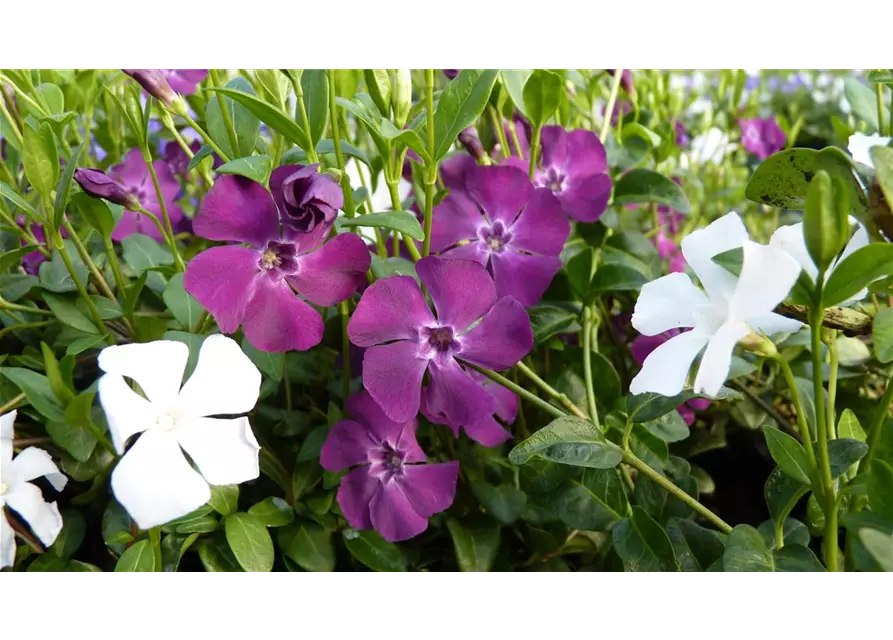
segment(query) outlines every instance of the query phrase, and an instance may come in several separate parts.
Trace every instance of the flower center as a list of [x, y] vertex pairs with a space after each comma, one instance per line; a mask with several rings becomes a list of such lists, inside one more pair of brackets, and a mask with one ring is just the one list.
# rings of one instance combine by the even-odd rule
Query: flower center
[[497, 221], [490, 227], [481, 227], [478, 232], [480, 238], [486, 245], [492, 253], [501, 253], [512, 238], [512, 234], [507, 230], [501, 221]]
[[6, 495], [9, 489], [9, 486], [4, 482], [0, 482], [0, 496]]
[[177, 419], [169, 413], [161, 413], [156, 420], [156, 428], [164, 432], [172, 432], [177, 426]]
[[422, 331], [422, 337], [426, 342], [428, 347], [437, 353], [446, 353], [459, 348], [460, 344], [455, 338], [453, 327], [445, 326], [425, 328]]
[[549, 169], [535, 178], [535, 185], [539, 187], [546, 187], [555, 193], [561, 192], [565, 189], [566, 176], [555, 168], [551, 166]]
[[287, 275], [292, 275], [298, 270], [297, 249], [293, 243], [270, 241], [262, 252], [258, 261], [258, 267], [272, 277], [279, 277]]

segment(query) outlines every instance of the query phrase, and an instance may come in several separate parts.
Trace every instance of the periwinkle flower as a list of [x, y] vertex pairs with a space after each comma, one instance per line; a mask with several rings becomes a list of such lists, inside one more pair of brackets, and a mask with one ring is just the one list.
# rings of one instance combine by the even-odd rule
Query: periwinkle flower
[[[124, 162], [111, 168], [108, 175], [119, 183], [126, 193], [130, 194], [144, 209], [156, 215], [159, 220], [163, 220], [160, 203], [148, 167], [139, 149], [131, 149], [125, 157]], [[159, 241], [163, 239], [161, 233], [151, 219], [132, 208], [133, 204], [118, 203], [126, 207], [121, 218], [112, 232], [112, 240], [119, 241], [135, 233], [145, 234]], [[172, 225], [176, 226], [184, 216], [182, 210], [175, 202], [181, 191], [180, 185], [164, 160], [155, 160], [153, 164], [169, 217]]]
[[[22, 257], [22, 266], [25, 272], [31, 275], [37, 275], [41, 264], [48, 259], [38, 249], [27, 254]], [[24, 215], [16, 217], [16, 222], [23, 228], [27, 225], [30, 232], [40, 244], [46, 245], [46, 238], [43, 225], [36, 223], [32, 223], [29, 225]], [[64, 227], [60, 227], [59, 232], [63, 238], [68, 238], [68, 230]], [[21, 246], [27, 246], [25, 238], [21, 238], [20, 241]]]
[[465, 170], [465, 191], [452, 191], [434, 210], [431, 249], [444, 257], [475, 260], [492, 272], [498, 296], [512, 296], [525, 306], [533, 306], [538, 302], [561, 266], [559, 255], [569, 234], [569, 224], [555, 195], [549, 189], [533, 187], [521, 169], [510, 166], [474, 166]]
[[331, 229], [331, 225], [317, 224], [312, 233], [297, 233], [289, 224], [280, 225], [280, 214], [274, 200], [262, 185], [239, 176], [225, 175], [217, 179], [193, 220], [194, 233], [207, 239], [235, 243], [209, 249], [199, 254], [188, 263], [184, 279], [185, 288], [211, 313], [223, 333], [234, 333], [241, 324], [248, 340], [255, 348], [270, 352], [310, 349], [322, 340], [323, 319], [306, 301], [321, 306], [331, 306], [348, 298], [363, 284], [371, 259], [365, 244], [356, 234], [344, 233], [324, 242]]
[[460, 71], [459, 69], [442, 69], [443, 72], [446, 77], [451, 80], [458, 76]]
[[136, 80], [147, 93], [169, 107], [178, 99], [177, 93], [172, 88], [165, 74], [160, 69], [121, 69], [124, 73]]
[[164, 75], [170, 86], [173, 90], [183, 95], [190, 95], [195, 93], [198, 84], [202, 82], [208, 75], [208, 69], [160, 69], [159, 71]]
[[680, 147], [688, 145], [690, 142], [690, 137], [687, 129], [682, 121], [676, 120], [674, 124], [675, 144]]
[[286, 165], [279, 167], [272, 172], [270, 179], [270, 188], [280, 212], [282, 224], [297, 232], [312, 232], [320, 225], [331, 225], [343, 205], [343, 193], [339, 184], [330, 175], [318, 173], [318, 164], [305, 166], [301, 165]]
[[774, 118], [755, 118], [738, 120], [742, 132], [741, 141], [745, 149], [763, 160], [784, 148], [786, 137], [784, 132]]
[[[621, 86], [626, 93], [631, 96], [635, 96], [635, 89], [631, 70], [627, 69], [623, 69], [621, 73]], [[606, 69], [609, 75], [614, 76], [616, 75], [616, 69]]]
[[363, 382], [366, 389], [391, 420], [404, 422], [415, 417], [419, 410], [422, 380], [427, 370], [429, 377], [429, 408], [445, 417], [449, 424], [464, 426], [469, 432], [497, 412], [497, 403], [489, 392], [462, 367], [461, 361], [494, 370], [504, 370], [513, 366], [531, 350], [534, 339], [529, 319], [521, 303], [511, 297], [497, 298], [496, 287], [487, 271], [478, 262], [429, 256], [416, 263], [417, 273], [434, 304], [436, 317], [431, 313], [417, 282], [409, 276], [394, 276], [376, 281], [364, 292], [348, 325], [349, 339], [357, 346], [366, 347], [363, 366]]
[[106, 200], [132, 210], [136, 209], [141, 205], [132, 190], [126, 189], [117, 181], [100, 170], [87, 168], [77, 168], [74, 174], [74, 179], [85, 193], [93, 197]]
[[341, 479], [337, 499], [346, 520], [355, 529], [375, 529], [387, 540], [393, 542], [409, 539], [425, 531], [430, 517], [448, 508], [454, 500], [460, 464], [456, 461], [429, 464], [416, 439], [417, 420], [394, 421], [385, 414], [368, 393], [361, 392], [348, 397], [346, 409], [351, 418], [336, 423], [329, 433], [320, 453], [320, 464], [327, 471], [336, 472], [356, 467]]
[[[173, 174], [185, 178], [187, 175], [187, 170], [190, 160], [190, 158], [179, 144], [175, 142], [168, 142], [165, 147], [164, 154], [164, 159]], [[200, 150], [201, 144], [197, 139], [188, 146], [194, 155]]]

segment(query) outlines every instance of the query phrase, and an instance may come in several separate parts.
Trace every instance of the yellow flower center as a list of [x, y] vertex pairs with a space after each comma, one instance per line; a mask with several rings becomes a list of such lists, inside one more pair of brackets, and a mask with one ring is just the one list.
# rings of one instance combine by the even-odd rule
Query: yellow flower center
[[156, 427], [162, 431], [167, 432], [173, 431], [176, 426], [176, 422], [175, 418], [171, 415], [167, 413], [163, 413], [157, 417], [156, 422]]
[[281, 260], [277, 252], [267, 249], [269, 250], [265, 250], [262, 256], [262, 264], [265, 269], [272, 269], [279, 266], [281, 262]]
[[0, 482], [0, 496], [4, 495], [8, 492], [9, 488], [7, 484], [3, 482]]

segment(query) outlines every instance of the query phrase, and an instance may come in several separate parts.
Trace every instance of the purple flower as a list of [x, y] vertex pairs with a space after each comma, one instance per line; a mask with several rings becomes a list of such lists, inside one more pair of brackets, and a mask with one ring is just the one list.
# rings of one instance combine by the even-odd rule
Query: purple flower
[[[173, 174], [185, 178], [188, 172], [187, 170], [190, 159], [180, 145], [175, 142], [168, 142], [165, 146], [164, 155], [164, 159]], [[195, 139], [189, 146], [194, 156], [200, 150], [201, 146], [200, 142]]]
[[198, 85], [208, 76], [208, 69], [160, 69], [159, 71], [165, 76], [171, 88], [175, 91], [183, 95], [192, 95], [196, 90]]
[[453, 79], [458, 76], [460, 70], [456, 69], [443, 69], [442, 71], [447, 78], [452, 80]]
[[533, 306], [538, 302], [561, 266], [559, 255], [569, 234], [569, 225], [558, 200], [548, 188], [533, 188], [524, 172], [513, 166], [466, 167], [465, 191], [453, 191], [435, 208], [430, 249], [447, 257], [473, 260], [488, 268], [493, 275], [498, 296], [512, 296], [525, 306]]
[[[455, 436], [459, 436], [460, 427], [463, 427], [470, 438], [487, 447], [495, 447], [510, 439], [512, 435], [492, 416], [471, 426], [467, 426], [451, 423], [440, 406], [444, 399], [434, 392], [438, 390], [429, 386], [423, 390], [420, 406], [421, 413], [431, 422], [437, 424], [445, 424], [452, 430]], [[507, 424], [512, 424], [517, 416], [518, 408], [518, 397], [507, 389], [496, 383], [492, 383], [488, 378], [474, 370], [468, 372], [471, 377], [480, 382], [496, 403], [495, 415]]]
[[468, 152], [475, 161], [480, 161], [486, 154], [479, 138], [477, 132], [473, 126], [469, 126], [462, 130], [458, 135], [458, 140]]
[[320, 464], [325, 470], [335, 472], [354, 467], [342, 480], [336, 497], [346, 520], [355, 529], [376, 529], [387, 541], [396, 542], [411, 538], [427, 530], [428, 518], [448, 508], [454, 500], [460, 464], [455, 461], [423, 465], [427, 458], [417, 442], [415, 433], [417, 425], [415, 419], [398, 422], [390, 420], [367, 392], [360, 392], [347, 399], [346, 409], [352, 417], [333, 426], [321, 451]]
[[287, 224], [280, 230], [280, 215], [275, 202], [261, 184], [238, 176], [224, 175], [218, 179], [202, 203], [193, 223], [195, 234], [207, 239], [251, 245], [231, 244], [209, 249], [199, 254], [188, 263], [184, 281], [185, 288], [212, 314], [222, 332], [232, 334], [241, 326], [248, 341], [256, 348], [269, 352], [310, 349], [322, 340], [323, 322], [319, 314], [304, 299], [318, 306], [330, 306], [349, 298], [365, 280], [365, 273], [370, 265], [370, 254], [360, 237], [351, 233], [340, 234], [323, 244], [332, 227], [318, 224], [312, 233], [297, 233]]
[[[635, 96], [635, 89], [631, 70], [627, 69], [623, 69], [621, 75], [621, 86], [626, 93], [631, 96]], [[614, 76], [616, 73], [616, 69], [606, 69], [609, 75]]]
[[176, 92], [171, 87], [165, 75], [161, 70], [155, 69], [122, 69], [123, 72], [137, 81], [146, 92], [163, 103], [167, 106], [171, 106], [177, 98]]
[[786, 141], [786, 136], [773, 117], [764, 119], [758, 118], [738, 120], [742, 133], [741, 139], [744, 147], [763, 161], [773, 154], [783, 149]]
[[280, 166], [272, 172], [270, 179], [270, 189], [282, 217], [282, 223], [297, 232], [313, 232], [318, 225], [331, 225], [343, 205], [343, 193], [341, 187], [331, 176], [318, 173], [318, 164], [305, 166], [297, 164]]
[[[542, 129], [541, 140], [542, 144], [541, 165], [535, 172], [533, 182], [535, 186], [548, 188], [558, 197], [566, 214], [571, 218], [584, 222], [593, 222], [598, 220], [607, 207], [613, 184], [608, 174], [606, 151], [594, 132], [580, 129], [568, 132], [559, 126], [547, 126]], [[511, 157], [505, 162], [525, 169], [527, 162]]]
[[[108, 175], [122, 185], [125, 191], [134, 197], [144, 209], [154, 214], [162, 221], [161, 206], [147, 165], [139, 149], [131, 149], [122, 163], [111, 168]], [[130, 205], [123, 203], [127, 207], [112, 233], [112, 240], [119, 241], [135, 233], [145, 234], [159, 241], [163, 239], [156, 225], [149, 218], [130, 208]], [[180, 192], [181, 188], [166, 162], [158, 159], [153, 164], [172, 226], [178, 225], [183, 217], [182, 209], [174, 202]]]
[[[41, 264], [46, 261], [46, 258], [38, 249], [27, 254], [22, 257], [22, 266], [25, 272], [31, 275], [37, 275]], [[46, 245], [46, 238], [43, 226], [37, 223], [32, 223], [29, 225], [24, 215], [20, 215], [16, 219], [17, 224], [22, 227], [28, 226], [31, 233], [40, 244]], [[63, 226], [60, 230], [62, 238], [68, 238], [68, 231]], [[21, 246], [27, 246], [25, 239], [21, 237], [20, 242]]]
[[117, 181], [100, 170], [85, 168], [77, 168], [74, 174], [74, 178], [83, 191], [94, 198], [98, 198], [133, 209], [139, 208], [140, 203], [131, 191], [126, 189]]
[[471, 432], [482, 422], [490, 420], [498, 408], [493, 396], [460, 365], [459, 360], [497, 371], [512, 367], [533, 348], [533, 336], [529, 319], [522, 305], [512, 297], [497, 298], [496, 287], [487, 271], [477, 262], [429, 256], [416, 263], [417, 273], [433, 301], [437, 317], [431, 313], [417, 282], [409, 276], [394, 276], [377, 281], [364, 292], [348, 325], [348, 336], [355, 345], [367, 348], [364, 356], [363, 381], [365, 388], [391, 419], [401, 422], [414, 418], [419, 410], [422, 380], [427, 370], [429, 377], [429, 408], [453, 425], [461, 425]]
[[684, 124], [679, 120], [674, 121], [675, 140], [675, 144], [680, 147], [687, 146], [690, 142], [690, 136]]

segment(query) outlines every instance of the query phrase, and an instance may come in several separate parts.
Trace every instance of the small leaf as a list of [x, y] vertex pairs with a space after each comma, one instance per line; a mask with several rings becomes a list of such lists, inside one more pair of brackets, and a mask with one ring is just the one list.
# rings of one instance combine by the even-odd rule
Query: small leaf
[[309, 136], [314, 146], [320, 141], [325, 130], [328, 117], [328, 95], [329, 87], [327, 69], [304, 69], [300, 81], [304, 95], [304, 101], [309, 123]]
[[774, 572], [774, 559], [763, 538], [756, 529], [748, 525], [737, 525], [729, 535], [723, 557], [723, 571], [728, 572]]
[[295, 515], [294, 511], [286, 501], [280, 498], [274, 497], [269, 497], [249, 508], [248, 513], [253, 516], [264, 525], [268, 527], [278, 527], [287, 525], [294, 521]]
[[471, 482], [472, 492], [487, 512], [500, 522], [507, 525], [513, 524], [520, 516], [528, 498], [525, 493], [510, 485], [495, 486], [482, 480]]
[[614, 189], [614, 204], [621, 205], [648, 202], [654, 202], [665, 205], [683, 214], [688, 214], [690, 210], [690, 205], [684, 192], [679, 185], [664, 175], [648, 169], [634, 169], [622, 175], [616, 183]]
[[792, 478], [808, 486], [810, 482], [809, 473], [809, 466], [805, 449], [796, 439], [777, 429], [767, 427], [763, 429], [768, 448], [773, 459], [782, 471]]
[[893, 536], [887, 534], [881, 531], [874, 529], [864, 528], [859, 531], [859, 539], [865, 547], [868, 552], [885, 572], [893, 572]]
[[822, 300], [825, 307], [837, 306], [874, 281], [883, 278], [893, 275], [893, 244], [873, 243], [856, 250], [837, 265], [831, 274], [823, 290]]
[[865, 456], [868, 451], [868, 445], [858, 440], [840, 437], [840, 438], [832, 440], [828, 443], [828, 450], [830, 461], [830, 466], [832, 478], [836, 478], [842, 475], [852, 468], [860, 460]]
[[614, 468], [622, 460], [623, 452], [618, 446], [606, 440], [602, 434], [589, 422], [578, 418], [567, 416], [553, 421], [513, 448], [509, 455], [509, 460], [516, 465], [524, 464], [534, 456], [564, 464], [602, 469]]
[[[226, 96], [218, 100], [216, 96], [208, 100], [205, 112], [205, 122], [209, 135], [229, 158], [239, 158], [249, 156], [253, 153], [259, 132], [259, 117], [249, 108], [225, 93]], [[227, 83], [227, 88], [254, 97], [254, 91], [250, 84], [244, 78], [238, 77]], [[236, 148], [233, 148], [228, 129], [221, 108], [221, 102], [225, 104], [236, 139]]]
[[777, 524], [785, 521], [799, 500], [809, 491], [808, 487], [776, 468], [769, 476], [764, 487], [764, 496], [772, 519]]
[[842, 413], [838, 422], [837, 428], [838, 438], [854, 439], [862, 442], [866, 442], [866, 435], [857, 417], [851, 409], [845, 409]]
[[675, 517], [669, 519], [666, 525], [666, 531], [672, 542], [680, 567], [684, 571], [703, 571], [722, 558], [724, 550], [723, 537], [719, 534], [703, 527], [689, 520]]
[[56, 186], [56, 196], [54, 204], [54, 224], [56, 228], [61, 227], [69, 197], [74, 172], [76, 169], [83, 147], [82, 145], [77, 147], [73, 150], [70, 158]]
[[207, 504], [212, 507], [214, 511], [225, 517], [231, 514], [237, 509], [239, 493], [239, 485], [211, 485], [211, 497]]
[[52, 390], [48, 378], [29, 369], [14, 367], [1, 367], [0, 373], [17, 387], [24, 394], [33, 408], [51, 421], [64, 422], [64, 414]]
[[875, 356], [878, 361], [885, 364], [893, 362], [893, 307], [888, 307], [883, 309], [875, 315], [872, 328], [872, 333]]
[[349, 552], [361, 563], [374, 571], [385, 572], [401, 572], [406, 570], [403, 554], [395, 544], [387, 542], [376, 531], [370, 530], [356, 531], [349, 528], [342, 531], [344, 543]]
[[211, 145], [205, 144], [197, 151], [187, 165], [187, 172], [191, 172], [202, 160], [214, 154]]
[[155, 568], [155, 553], [149, 540], [142, 540], [137, 542], [126, 550], [117, 561], [115, 568], [115, 572], [153, 572]]
[[86, 333], [95, 334], [100, 333], [96, 326], [87, 316], [83, 314], [72, 300], [62, 296], [44, 292], [43, 295], [44, 300], [50, 309], [61, 322]]
[[644, 422], [643, 426], [651, 433], [667, 443], [677, 442], [686, 439], [689, 435], [690, 431], [688, 426], [678, 411], [670, 411], [662, 416], [650, 421]]
[[435, 160], [440, 160], [445, 156], [460, 132], [475, 121], [485, 109], [494, 85], [499, 73], [497, 69], [483, 70], [463, 69], [456, 78], [450, 81], [441, 93], [434, 115], [435, 137]]
[[4, 197], [32, 218], [36, 218], [36, 213], [33, 207], [29, 204], [15, 191], [13, 187], [4, 182], [0, 181], [0, 196]]
[[175, 318], [185, 330], [190, 331], [195, 327], [203, 310], [199, 302], [185, 291], [183, 283], [184, 274], [179, 272], [170, 277], [162, 295], [163, 300]]
[[258, 118], [272, 129], [283, 135], [289, 141], [306, 149], [310, 147], [309, 139], [305, 131], [287, 115], [277, 108], [263, 101], [250, 93], [226, 87], [216, 87], [207, 90], [219, 92], [241, 104]]
[[875, 458], [870, 463], [868, 478], [868, 494], [872, 512], [893, 520], [893, 492], [891, 488], [893, 484], [893, 466], [882, 460]]
[[52, 191], [56, 185], [59, 174], [59, 160], [55, 137], [49, 123], [42, 123], [36, 132], [31, 126], [23, 126], [24, 147], [22, 151], [22, 161], [26, 177], [35, 191], [45, 198], [49, 198]]
[[87, 223], [101, 235], [105, 237], [109, 237], [114, 229], [116, 222], [108, 203], [103, 200], [89, 196], [85, 193], [78, 193], [71, 197], [71, 202]]
[[612, 536], [617, 553], [631, 571], [679, 571], [680, 569], [671, 541], [667, 533], [645, 510], [638, 506], [632, 506], [632, 517], [621, 520], [613, 529]]
[[62, 529], [53, 543], [51, 548], [52, 553], [61, 558], [71, 558], [81, 545], [84, 539], [86, 531], [86, 521], [81, 513], [72, 509], [66, 509], [61, 512], [63, 524]]
[[284, 554], [302, 568], [308, 571], [327, 572], [333, 571], [335, 566], [335, 552], [332, 540], [332, 534], [314, 522], [304, 522], [296, 525], [294, 524], [280, 529], [278, 535], [278, 543]]
[[272, 159], [266, 155], [257, 155], [238, 158], [222, 165], [216, 169], [217, 173], [224, 174], [230, 174], [242, 176], [262, 185], [266, 185], [269, 179], [272, 169]]
[[500, 530], [498, 526], [464, 526], [450, 516], [447, 520], [447, 526], [452, 537], [458, 566], [462, 572], [488, 572], [492, 566], [499, 548], [500, 540]]
[[535, 127], [540, 127], [548, 121], [557, 109], [563, 94], [562, 79], [558, 74], [542, 69], [535, 69], [527, 80], [523, 89], [523, 102], [525, 113]]
[[272, 570], [274, 559], [274, 553], [273, 542], [263, 523], [255, 516], [245, 513], [235, 513], [226, 517], [224, 522], [226, 538], [232, 552], [241, 567], [247, 572], [268, 572]]
[[367, 227], [383, 228], [396, 231], [419, 241], [424, 241], [424, 233], [418, 220], [414, 214], [406, 211], [390, 211], [359, 215], [353, 218], [340, 219], [339, 225], [344, 228]]

